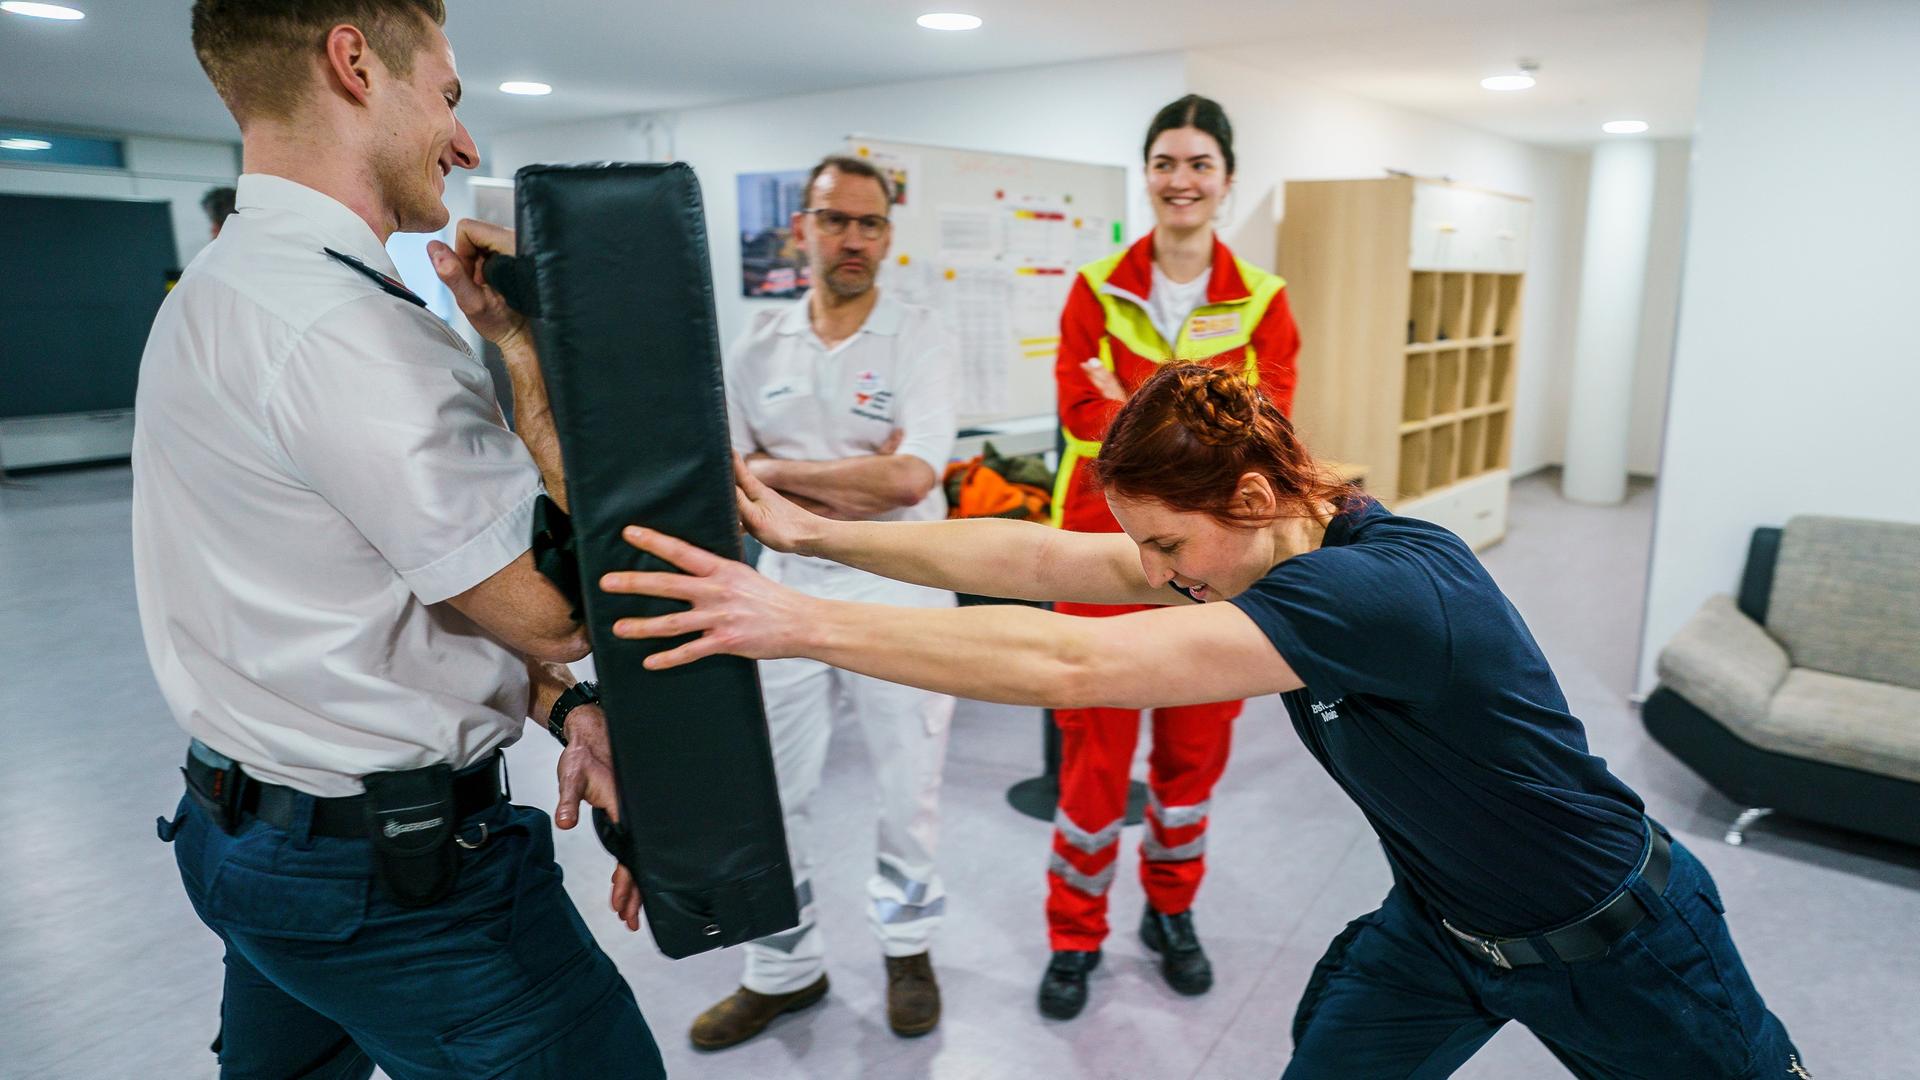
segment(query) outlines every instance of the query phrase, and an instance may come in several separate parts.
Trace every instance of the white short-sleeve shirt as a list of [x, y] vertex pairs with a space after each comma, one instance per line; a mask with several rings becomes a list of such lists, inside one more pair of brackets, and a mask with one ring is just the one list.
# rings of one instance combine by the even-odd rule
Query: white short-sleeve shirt
[[331, 247], [392, 278], [396, 269], [372, 229], [346, 205], [275, 175], [248, 174], [239, 180], [236, 211], [162, 304], [143, 355], [136, 403], [133, 522], [136, 591], [147, 650], [161, 691], [182, 728], [261, 778], [324, 797], [357, 794], [365, 774], [447, 762], [462, 768], [519, 736], [529, 702], [524, 661], [443, 601], [480, 583], [527, 551], [540, 474], [521, 441], [504, 425], [487, 370], [445, 322], [323, 253]]
[[[759, 450], [790, 460], [832, 460], [874, 454], [897, 428], [905, 433], [896, 453], [921, 458], [941, 477], [947, 466], [956, 434], [955, 378], [958, 344], [931, 309], [898, 301], [882, 291], [859, 332], [829, 349], [812, 330], [808, 296], [787, 307], [759, 312], [725, 358], [725, 382], [732, 445], [743, 454]], [[946, 516], [945, 494], [938, 482], [922, 502], [881, 515], [879, 520], [934, 520]]]

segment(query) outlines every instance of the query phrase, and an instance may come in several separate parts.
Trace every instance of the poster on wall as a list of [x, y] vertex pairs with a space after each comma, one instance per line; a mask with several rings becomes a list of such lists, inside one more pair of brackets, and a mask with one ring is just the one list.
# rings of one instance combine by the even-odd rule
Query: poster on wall
[[791, 216], [803, 207], [808, 168], [783, 171], [739, 174], [737, 182], [742, 273], [742, 295], [749, 298], [796, 298], [805, 292], [810, 285], [805, 256], [795, 243], [791, 228]]
[[916, 193], [914, 182], [919, 172], [918, 162], [914, 158], [884, 153], [871, 154], [872, 163], [887, 176], [893, 193], [894, 214], [911, 214], [918, 203], [913, 197]]

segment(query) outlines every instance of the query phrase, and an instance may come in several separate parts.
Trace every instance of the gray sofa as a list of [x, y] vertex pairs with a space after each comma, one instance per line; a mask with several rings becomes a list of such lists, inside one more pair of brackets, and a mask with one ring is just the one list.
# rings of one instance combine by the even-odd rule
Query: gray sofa
[[1782, 529], [1756, 529], [1739, 596], [1710, 598], [1659, 655], [1659, 687], [1643, 706], [1643, 719], [1652, 736], [1744, 808], [1725, 839], [1738, 845], [1745, 827], [1771, 811], [1920, 845], [1920, 525], [1825, 517], [1795, 517]]

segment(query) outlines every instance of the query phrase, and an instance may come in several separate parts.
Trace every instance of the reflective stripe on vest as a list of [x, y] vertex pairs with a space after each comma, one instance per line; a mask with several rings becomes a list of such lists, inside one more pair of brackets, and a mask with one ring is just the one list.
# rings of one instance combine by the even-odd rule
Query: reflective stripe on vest
[[[1056, 528], [1062, 527], [1066, 499], [1080, 460], [1097, 457], [1101, 446], [1100, 442], [1076, 438], [1063, 424], [1062, 431], [1064, 449], [1057, 470], [1049, 514], [1049, 523]], [[1103, 334], [1099, 342], [1099, 360], [1110, 373], [1115, 370], [1109, 338]]]

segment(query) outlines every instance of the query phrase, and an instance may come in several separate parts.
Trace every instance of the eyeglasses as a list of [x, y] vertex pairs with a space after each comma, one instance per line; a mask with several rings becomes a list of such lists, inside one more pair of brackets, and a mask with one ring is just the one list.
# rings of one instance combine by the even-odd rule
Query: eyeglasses
[[870, 240], [880, 239], [890, 226], [890, 219], [884, 215], [850, 215], [838, 210], [817, 208], [801, 211], [806, 214], [812, 215], [823, 233], [830, 236], [838, 236], [844, 234], [850, 224], [857, 224], [861, 237]]

